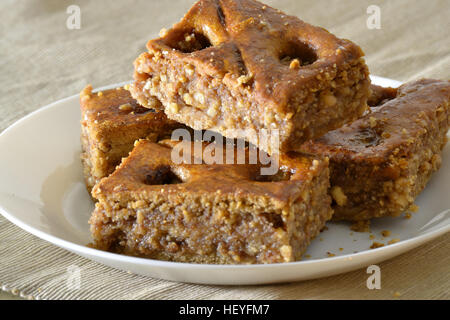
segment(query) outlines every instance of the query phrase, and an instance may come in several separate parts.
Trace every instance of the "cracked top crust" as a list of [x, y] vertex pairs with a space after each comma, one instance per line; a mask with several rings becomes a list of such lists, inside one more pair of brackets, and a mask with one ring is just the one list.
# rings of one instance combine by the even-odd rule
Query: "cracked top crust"
[[[205, 74], [222, 79], [225, 84], [235, 87], [242, 86], [251, 86], [259, 103], [269, 103], [275, 100], [274, 107], [283, 111], [292, 95], [299, 90], [320, 90], [324, 79], [333, 79], [342, 65], [359, 60], [364, 54], [358, 46], [347, 40], [339, 39], [324, 29], [307, 24], [296, 17], [287, 15], [280, 11], [252, 0], [200, 0], [190, 10], [179, 23], [175, 24], [169, 31], [163, 31], [160, 38], [148, 42], [147, 46], [149, 51], [138, 59], [144, 60], [154, 56], [162, 55], [167, 59], [178, 59], [190, 64]], [[135, 64], [140, 68], [137, 73], [147, 73], [145, 64]]]
[[82, 90], [80, 94], [80, 104], [83, 117], [82, 122], [88, 122], [90, 126], [98, 130], [102, 130], [114, 132], [115, 128], [123, 128], [128, 124], [135, 124], [145, 126], [151, 126], [155, 129], [169, 124], [176, 125], [175, 121], [169, 120], [163, 112], [153, 110], [145, 108], [138, 104], [136, 100], [132, 98], [129, 92], [122, 88], [113, 89], [92, 93], [92, 86], [89, 85]]
[[432, 130], [448, 130], [450, 123], [450, 81], [426, 79], [416, 81], [404, 84], [396, 90], [391, 88], [381, 89], [380, 87], [374, 88], [380, 104], [372, 107], [370, 112], [351, 124], [330, 132], [318, 139], [305, 143], [301, 149], [305, 151], [321, 154], [332, 157], [336, 160], [352, 159], [354, 161], [371, 161], [375, 163], [385, 162], [391, 154], [400, 157], [413, 147], [417, 138]]
[[[267, 203], [278, 208], [282, 208], [291, 204], [298, 199], [303, 190], [311, 190], [305, 187], [316, 177], [323, 174], [324, 170], [328, 171], [328, 159], [316, 159], [319, 157], [303, 154], [295, 154], [283, 155], [280, 161], [280, 169], [275, 176], [260, 176], [261, 165], [239, 164], [175, 164], [172, 160], [171, 154], [174, 147], [180, 143], [168, 140], [156, 144], [147, 140], [139, 140], [130, 154], [121, 164], [114, 173], [107, 178], [102, 180], [94, 189], [93, 194], [95, 198], [107, 197], [119, 192], [123, 198], [135, 196], [144, 198], [156, 193], [161, 197], [177, 201], [176, 197], [187, 197], [185, 195], [218, 197], [228, 199], [242, 198], [251, 201], [266, 199]], [[189, 142], [179, 142], [188, 143], [189, 147], [194, 146]], [[204, 143], [202, 147], [205, 148], [208, 144]]]

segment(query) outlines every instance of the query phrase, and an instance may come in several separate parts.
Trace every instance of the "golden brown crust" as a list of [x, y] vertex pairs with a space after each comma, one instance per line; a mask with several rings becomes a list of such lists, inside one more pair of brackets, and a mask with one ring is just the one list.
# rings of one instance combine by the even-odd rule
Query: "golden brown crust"
[[368, 105], [371, 107], [375, 107], [383, 104], [389, 100], [394, 99], [397, 95], [397, 88], [386, 87], [382, 87], [377, 85], [371, 84], [370, 89], [370, 93], [368, 101]]
[[[381, 105], [371, 108], [371, 113], [365, 115], [351, 124], [330, 132], [313, 142], [307, 143], [304, 147], [311, 151], [325, 154], [331, 156], [359, 161], [369, 161], [373, 163], [380, 163], [385, 161], [393, 152], [399, 148], [406, 153], [414, 145], [413, 141], [423, 135], [424, 131], [436, 126], [438, 121], [447, 126], [449, 91], [449, 81], [423, 79], [403, 85], [398, 90], [396, 98], [392, 99]], [[398, 152], [396, 156], [402, 156]]]
[[[322, 81], [316, 77], [321, 73], [330, 72], [331, 77], [336, 73], [337, 67], [351, 60], [358, 59], [364, 55], [360, 48], [348, 40], [339, 39], [324, 29], [310, 25], [293, 16], [286, 15], [280, 11], [252, 0], [237, 1], [233, 0], [203, 0], [197, 2], [181, 21], [175, 25], [164, 37], [149, 41], [147, 45], [149, 51], [167, 51], [168, 58], [181, 59], [190, 62], [212, 77], [219, 75], [226, 81], [230, 81], [232, 86], [240, 86], [239, 77], [243, 75], [254, 75], [255, 88], [254, 93], [259, 104], [273, 104], [277, 112], [288, 112], [283, 107], [293, 107], [287, 103], [293, 93], [306, 87], [321, 87]], [[184, 35], [190, 31], [204, 33], [212, 45], [206, 49], [193, 52], [189, 55], [179, 50], [172, 50]], [[293, 42], [298, 41], [306, 58], [300, 60], [303, 68], [293, 69], [280, 62], [280, 55], [290, 50]]]
[[[280, 11], [252, 0], [199, 0], [180, 22], [176, 24], [160, 38], [148, 42], [149, 52], [142, 54], [135, 62], [135, 81], [131, 88], [132, 95], [145, 106], [149, 97], [157, 95], [169, 117], [197, 129], [210, 129], [226, 135], [226, 129], [279, 129], [281, 136], [281, 151], [293, 150], [298, 142], [321, 135], [359, 117], [366, 108], [369, 81], [367, 67], [362, 59], [363, 53], [359, 47], [347, 40], [339, 39], [324, 29], [312, 26], [295, 17], [286, 15]], [[204, 95], [199, 99], [195, 99], [198, 94]]]
[[[133, 255], [184, 262], [211, 263], [272, 263], [298, 260], [311, 240], [316, 236], [331, 217], [330, 199], [327, 194], [328, 182], [328, 160], [315, 159], [308, 155], [285, 155], [281, 161], [282, 172], [274, 176], [261, 177], [260, 172], [261, 165], [238, 165], [174, 164], [170, 158], [175, 143], [166, 141], [159, 144], [140, 139], [131, 153], [111, 175], [96, 185], [92, 193], [99, 201], [90, 220], [92, 234], [97, 248]], [[201, 146], [205, 152], [207, 144]]]
[[138, 104], [136, 100], [132, 98], [129, 92], [122, 87], [93, 93], [90, 84], [80, 92], [80, 104], [83, 117], [82, 121], [90, 122], [88, 123], [98, 131], [122, 129], [124, 125], [132, 125], [145, 126], [149, 124], [156, 129], [160, 126], [164, 126], [168, 124], [175, 124], [175, 122], [167, 119], [164, 113], [158, 112], [145, 108]]
[[392, 98], [392, 89], [389, 88], [377, 95], [381, 104], [371, 108], [371, 112], [351, 124], [330, 132], [318, 139], [304, 144], [302, 150], [330, 158], [331, 183], [335, 196], [335, 219], [362, 220], [383, 216], [397, 216], [406, 210], [425, 186], [433, 172], [439, 168], [441, 160], [440, 153], [447, 140], [446, 135], [449, 128], [450, 81], [423, 79], [402, 85], [397, 91], [396, 97]]
[[82, 158], [86, 183], [89, 190], [102, 178], [110, 174], [120, 162], [121, 158], [127, 156], [133, 146], [134, 141], [141, 138], [148, 138], [155, 141], [160, 139], [169, 137], [173, 129], [185, 126], [168, 119], [163, 113], [141, 107], [131, 96], [127, 90], [120, 88], [93, 93], [91, 86], [87, 86], [80, 94], [80, 104], [82, 116], [81, 124], [82, 130], [81, 140], [83, 149]]

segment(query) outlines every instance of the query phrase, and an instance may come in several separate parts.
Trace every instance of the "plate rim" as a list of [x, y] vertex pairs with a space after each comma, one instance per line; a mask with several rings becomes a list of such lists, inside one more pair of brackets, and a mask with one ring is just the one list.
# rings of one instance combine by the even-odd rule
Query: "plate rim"
[[[43, 240], [51, 243], [59, 247], [83, 256], [96, 257], [122, 263], [129, 263], [142, 266], [197, 270], [198, 271], [208, 269], [216, 270], [229, 269], [247, 270], [281, 268], [293, 268], [301, 266], [313, 266], [318, 264], [349, 261], [350, 260], [362, 260], [366, 258], [376, 260], [379, 255], [376, 253], [384, 253], [388, 255], [393, 252], [393, 257], [408, 250], [432, 240], [450, 231], [450, 224], [445, 225], [409, 239], [403, 240], [393, 244], [379, 248], [373, 249], [369, 249], [355, 253], [341, 255], [332, 257], [283, 263], [263, 264], [238, 264], [234, 265], [218, 264], [205, 264], [187, 263], [167, 261], [137, 257], [123, 255], [115, 253], [103, 251], [78, 244], [53, 235], [30, 225], [5, 209], [2, 203], [0, 203], [0, 214], [13, 224], [27, 232]], [[76, 94], [59, 100], [37, 109], [16, 121], [0, 133], [0, 145], [9, 133], [39, 113], [44, 112], [79, 96]], [[372, 82], [378, 82], [383, 81], [391, 84], [391, 86], [396, 87], [402, 84], [402, 82], [387, 78], [371, 75]], [[130, 81], [126, 81], [120, 83], [108, 85], [96, 89], [93, 91], [105, 90], [118, 87], [130, 83]]]

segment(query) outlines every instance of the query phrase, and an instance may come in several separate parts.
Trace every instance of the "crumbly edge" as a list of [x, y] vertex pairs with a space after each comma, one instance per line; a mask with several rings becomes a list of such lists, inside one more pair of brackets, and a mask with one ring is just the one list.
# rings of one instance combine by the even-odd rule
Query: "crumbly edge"
[[[361, 58], [345, 65], [341, 69], [334, 78], [326, 72], [319, 74], [318, 78], [324, 81], [320, 84], [324, 86], [315, 92], [299, 92], [290, 104], [298, 106], [300, 112], [297, 112], [293, 118], [293, 133], [289, 138], [282, 151], [293, 150], [299, 151], [301, 144], [299, 141], [304, 141], [317, 138], [330, 131], [339, 128], [345, 124], [353, 121], [360, 117], [367, 109], [367, 101], [369, 94], [370, 80], [368, 74], [368, 69], [363, 58]], [[330, 114], [334, 114], [334, 118], [330, 118]]]
[[[239, 132], [230, 132], [230, 129], [254, 129], [257, 133], [261, 129], [279, 129], [281, 151], [294, 150], [298, 143], [321, 135], [359, 117], [367, 108], [367, 100], [369, 92], [369, 82], [367, 66], [362, 58], [345, 65], [337, 73], [336, 78], [327, 78], [326, 73], [317, 75], [321, 83], [319, 88], [310, 88], [305, 92], [301, 92], [289, 103], [294, 111], [283, 114], [268, 104], [262, 113], [259, 105], [252, 97], [251, 87], [246, 85], [245, 80], [237, 87], [230, 89], [222, 79], [200, 74], [192, 65], [154, 55], [147, 54], [140, 57], [136, 63], [135, 83], [129, 88], [132, 96], [145, 106], [156, 96], [163, 104], [165, 112], [169, 118], [186, 124], [195, 129], [208, 129], [216, 131], [230, 138], [247, 138], [251, 143], [258, 145], [257, 137], [242, 137]], [[270, 145], [260, 147], [271, 154], [276, 146]]]
[[82, 148], [81, 159], [83, 166], [83, 172], [87, 189], [90, 194], [93, 188], [102, 178], [106, 177], [113, 172], [115, 168], [121, 161], [122, 157], [126, 157], [131, 150], [132, 150], [134, 141], [132, 141], [125, 143], [116, 143], [95, 137], [95, 133], [90, 129], [88, 125], [82, 125], [81, 134], [81, 142]]
[[[127, 157], [132, 150], [136, 140], [143, 139], [147, 139], [153, 142], [170, 137], [172, 126], [168, 126], [159, 132], [152, 132], [150, 127], [129, 127], [113, 133], [107, 131], [101, 132], [96, 131], [87, 124], [82, 124], [81, 133], [81, 140], [82, 150], [81, 157], [86, 186], [89, 192], [101, 179], [110, 175], [120, 163], [123, 157]], [[177, 128], [176, 124], [173, 128]]]
[[321, 174], [305, 185], [300, 200], [286, 205], [282, 208], [272, 203], [270, 199], [258, 197], [256, 199], [216, 198], [209, 196], [177, 195], [171, 200], [153, 193], [147, 196], [127, 194], [97, 195], [99, 200], [90, 221], [95, 247], [125, 254], [172, 261], [219, 264], [275, 263], [299, 260], [312, 238], [317, 235], [331, 216], [330, 200], [327, 194], [328, 184], [328, 170], [324, 170]]
[[[294, 219], [293, 228], [291, 239], [291, 246], [295, 256], [295, 260], [300, 260], [310, 243], [320, 232], [328, 221], [332, 218], [333, 212], [331, 205], [331, 198], [328, 193], [329, 185], [329, 170], [326, 169], [318, 176], [313, 179], [312, 184], [316, 189], [308, 194], [311, 198], [306, 201], [295, 203], [293, 207], [294, 212], [304, 212], [307, 214], [301, 215], [297, 214]], [[304, 196], [301, 197], [306, 200]]]
[[90, 194], [93, 188], [98, 181], [93, 174], [94, 170], [93, 165], [91, 159], [92, 158], [91, 151], [91, 147], [89, 141], [89, 136], [87, 131], [87, 127], [82, 125], [81, 130], [81, 144], [82, 150], [81, 155], [81, 159], [83, 167], [83, 173], [86, 186], [89, 193]]
[[[131, 94], [147, 107], [147, 101], [156, 96], [163, 104], [164, 110], [169, 118], [186, 124], [195, 129], [210, 129], [223, 133], [228, 129], [241, 128], [258, 130], [260, 126], [260, 114], [251, 117], [251, 113], [257, 113], [258, 106], [252, 103], [250, 88], [243, 84], [231, 90], [224, 82], [222, 78], [199, 74], [195, 67], [181, 60], [166, 59], [156, 56], [149, 56], [144, 59], [138, 59], [139, 62], [136, 67], [138, 78], [130, 88]], [[154, 69], [150, 77], [149, 68]]]
[[[335, 220], [344, 220], [357, 221], [386, 216], [399, 216], [414, 204], [415, 199], [425, 187], [434, 172], [440, 168], [441, 162], [441, 152], [447, 141], [448, 121], [444, 119], [435, 127], [431, 127], [426, 130], [417, 138], [407, 143], [407, 156], [397, 156], [395, 151], [389, 157], [383, 165], [377, 164], [378, 167], [387, 168], [393, 172], [397, 172], [393, 178], [381, 179], [373, 175], [375, 164], [350, 162], [339, 163], [330, 158], [331, 182], [334, 201], [333, 207], [335, 212], [333, 218]], [[399, 155], [405, 152], [398, 152]]]

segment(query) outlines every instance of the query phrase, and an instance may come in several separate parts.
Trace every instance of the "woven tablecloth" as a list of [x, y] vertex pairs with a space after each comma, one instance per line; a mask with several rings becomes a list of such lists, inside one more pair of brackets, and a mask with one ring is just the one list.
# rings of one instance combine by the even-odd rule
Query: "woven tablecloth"
[[[87, 1], [65, 0], [1, 0], [0, 6], [0, 132], [28, 113], [54, 101], [78, 93], [88, 82], [97, 87], [132, 79], [132, 62], [145, 48], [146, 41], [157, 35], [160, 29], [178, 21], [194, 1], [178, 0], [165, 1], [155, 0]], [[366, 286], [367, 274], [365, 269], [322, 279], [279, 285], [225, 287], [177, 283], [137, 276], [109, 268], [70, 253], [27, 233], [0, 217], [0, 288], [7, 293], [0, 293], [0, 299], [16, 296], [45, 299], [71, 298], [84, 299], [286, 299], [374, 299], [407, 298], [450, 299], [450, 234], [445, 235], [417, 249], [380, 264], [382, 272], [382, 290], [368, 290]], [[310, 23], [324, 27], [339, 36], [353, 40], [365, 50], [370, 71], [374, 74], [403, 81], [426, 77], [450, 79], [450, 0], [398, 0], [394, 1], [358, 0], [267, 0], [268, 4], [297, 16]], [[79, 290], [67, 290], [67, 267], [75, 265], [81, 269], [82, 285]], [[77, 5], [81, 11], [80, 29], [69, 29], [67, 7]], [[374, 18], [378, 7], [381, 11], [379, 29]]]

